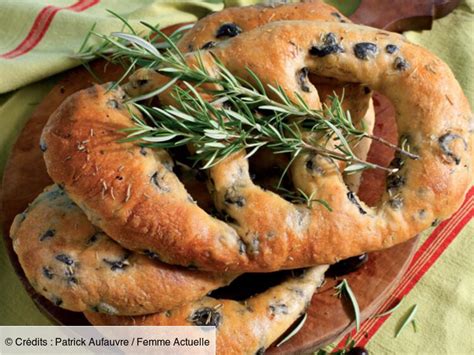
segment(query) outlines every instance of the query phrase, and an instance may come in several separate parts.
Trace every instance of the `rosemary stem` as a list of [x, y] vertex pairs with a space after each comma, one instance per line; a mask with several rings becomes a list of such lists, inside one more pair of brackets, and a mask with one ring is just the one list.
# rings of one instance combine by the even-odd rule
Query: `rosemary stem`
[[396, 169], [392, 169], [381, 166], [377, 164], [371, 163], [360, 159], [355, 156], [347, 156], [325, 148], [323, 147], [317, 147], [308, 143], [303, 141], [303, 145], [305, 149], [324, 155], [329, 155], [342, 161], [350, 162], [354, 162], [363, 164], [368, 165], [372, 168], [380, 169], [389, 173], [392, 173], [396, 171]]
[[407, 156], [412, 159], [417, 160], [421, 157], [420, 156], [407, 151], [402, 149], [396, 145], [391, 143], [384, 139], [380, 137], [369, 134], [365, 134], [365, 137], [379, 142], [401, 153], [402, 154]]

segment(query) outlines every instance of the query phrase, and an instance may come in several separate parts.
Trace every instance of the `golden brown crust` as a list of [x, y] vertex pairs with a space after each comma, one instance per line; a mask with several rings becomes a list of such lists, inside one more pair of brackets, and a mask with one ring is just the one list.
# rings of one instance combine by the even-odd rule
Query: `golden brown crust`
[[258, 5], [242, 7], [231, 7], [205, 17], [197, 22], [190, 31], [185, 34], [178, 43], [178, 48], [184, 52], [190, 52], [202, 49], [210, 49], [214, 45], [222, 41], [236, 36], [272, 22], [296, 20], [343, 22], [350, 23], [351, 21], [343, 15], [335, 8], [319, 0], [309, 2], [299, 3], [279, 4], [270, 6]]
[[200, 300], [174, 309], [165, 313], [160, 313], [139, 317], [123, 317], [87, 312], [85, 314], [87, 319], [94, 325], [141, 325], [156, 326], [213, 325], [217, 326], [217, 354], [254, 354], [268, 347], [299, 317], [303, 314], [316, 289], [321, 283], [327, 266], [319, 266], [307, 270], [303, 276], [292, 278], [270, 289], [243, 302], [206, 297]]
[[49, 187], [32, 202], [26, 211], [15, 218], [10, 235], [13, 240], [13, 246], [28, 280], [37, 291], [56, 305], [66, 309], [79, 312], [89, 310], [117, 315], [141, 315], [166, 310], [200, 298], [216, 288], [224, 286], [234, 278], [230, 275], [220, 275], [187, 270], [183, 268], [174, 267], [152, 260], [153, 255], [145, 256], [124, 249], [89, 222], [83, 212], [56, 184]]
[[[389, 177], [389, 190], [377, 206], [370, 208], [357, 200], [356, 196], [348, 191], [335, 165], [320, 157], [301, 154], [292, 166], [294, 184], [309, 195], [314, 191], [316, 197], [327, 200], [334, 212], [319, 205], [309, 209], [302, 205], [293, 205], [279, 197], [254, 185], [249, 176], [247, 163], [242, 154], [237, 154], [210, 170], [214, 182], [216, 207], [223, 210], [237, 222], [232, 225], [216, 220], [188, 201], [185, 189], [157, 156], [147, 161], [140, 157], [138, 147], [115, 142], [122, 135], [115, 130], [132, 125], [126, 111], [107, 106], [111, 99], [121, 102], [118, 92], [105, 94], [103, 89], [97, 87], [73, 96], [52, 116], [44, 132], [44, 138], [49, 148], [45, 154], [48, 171], [54, 180], [65, 185], [72, 198], [84, 206], [91, 218], [119, 243], [135, 250], [159, 250], [164, 261], [184, 265], [192, 264], [208, 270], [266, 271], [329, 263], [368, 251], [383, 249], [404, 241], [430, 226], [433, 220], [446, 218], [458, 208], [472, 180], [473, 149], [472, 134], [467, 130], [472, 114], [463, 93], [446, 64], [424, 49], [409, 43], [402, 36], [366, 27], [326, 22], [304, 21], [284, 21], [270, 24], [221, 43], [208, 52], [201, 53], [203, 61], [212, 69], [212, 51], [232, 73], [251, 81], [244, 67], [250, 67], [264, 83], [279, 83], [291, 98], [296, 91], [314, 108], [321, 106], [314, 89], [310, 84], [310, 92], [301, 92], [294, 73], [306, 66], [311, 73], [333, 77], [339, 80], [361, 82], [391, 99], [398, 113], [397, 121], [400, 135], [407, 137], [411, 150], [421, 157], [417, 160], [405, 159], [397, 175]], [[116, 185], [121, 201], [101, 197], [101, 179], [109, 186]], [[125, 182], [118, 186], [115, 181], [115, 172], [122, 163], [125, 167], [123, 173]], [[337, 51], [326, 53], [328, 35], [338, 43]], [[87, 154], [78, 150], [77, 145], [89, 139]], [[88, 132], [93, 127], [99, 134], [91, 139]], [[255, 46], [267, 54], [264, 58], [254, 51]], [[159, 185], [150, 183], [153, 176], [159, 177]], [[387, 45], [395, 46], [396, 52], [388, 53]], [[132, 193], [127, 195], [127, 186], [131, 186]], [[102, 172], [98, 175], [93, 166]]]

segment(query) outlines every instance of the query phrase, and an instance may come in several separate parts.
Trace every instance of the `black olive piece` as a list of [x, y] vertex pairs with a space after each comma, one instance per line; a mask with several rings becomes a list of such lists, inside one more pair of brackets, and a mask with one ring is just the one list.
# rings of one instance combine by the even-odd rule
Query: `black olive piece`
[[58, 254], [55, 258], [59, 261], [65, 264], [70, 266], [74, 264], [74, 260], [69, 256], [65, 254]]
[[104, 258], [103, 260], [106, 264], [110, 265], [112, 271], [121, 270], [122, 270], [128, 267], [129, 265], [127, 261], [128, 257], [129, 257], [129, 253], [126, 253], [123, 258], [119, 260], [109, 260]]
[[216, 34], [216, 38], [227, 37], [234, 37], [238, 35], [242, 32], [242, 29], [234, 23], [225, 23], [227, 24], [223, 24], [217, 31]]
[[393, 64], [394, 69], [395, 69], [399, 71], [404, 71], [409, 68], [409, 64], [404, 58], [400, 57], [396, 57]]
[[39, 145], [40, 149], [42, 152], [46, 152], [47, 148], [47, 144], [42, 140], [40, 140], [40, 144]]
[[309, 158], [305, 165], [306, 169], [307, 169], [312, 172], [317, 173], [321, 175], [323, 175], [324, 171], [321, 167], [317, 165], [313, 162], [313, 158]]
[[146, 256], [152, 259], [160, 260], [160, 258], [158, 254], [150, 250], [146, 249], [143, 252]]
[[320, 57], [324, 57], [331, 54], [341, 53], [344, 52], [344, 48], [338, 44], [333, 44], [335, 45], [327, 45], [319, 47], [314, 46], [310, 48], [309, 53], [313, 56]]
[[255, 354], [256, 355], [264, 355], [265, 353], [265, 347], [260, 347], [262, 348], [259, 348]]
[[431, 224], [432, 227], [438, 226], [439, 225], [441, 221], [439, 219], [435, 219]]
[[40, 237], [40, 241], [45, 241], [43, 240], [48, 239], [54, 237], [54, 236], [56, 232], [57, 231], [53, 229], [49, 229]]
[[142, 146], [141, 148], [140, 146], [140, 154], [143, 156], [147, 156], [147, 148]]
[[136, 81], [137, 85], [140, 87], [145, 85], [149, 83], [149, 80], [147, 79], [140, 79]]
[[353, 49], [355, 56], [359, 59], [363, 60], [367, 60], [370, 58], [374, 57], [378, 52], [378, 48], [376, 44], [368, 42], [362, 42], [354, 45]]
[[86, 245], [90, 245], [94, 243], [98, 240], [98, 234], [100, 233], [96, 233], [94, 234], [90, 237], [86, 243]]
[[362, 347], [355, 347], [346, 352], [347, 355], [367, 355], [369, 354], [368, 350]]
[[150, 180], [154, 185], [158, 187], [158, 189], [162, 190], [163, 191], [169, 191], [169, 189], [161, 184], [160, 181], [161, 180], [163, 180], [163, 177], [160, 177], [158, 173], [158, 171], [157, 171], [151, 176]]
[[309, 70], [307, 67], [303, 67], [297, 74], [297, 80], [300, 87], [303, 92], [307, 92], [307, 93], [311, 91], [307, 81], [309, 72]]
[[69, 285], [73, 284], [77, 284], [78, 282], [77, 278], [73, 276], [71, 276], [67, 278], [67, 281]]
[[366, 95], [371, 93], [371, 89], [369, 87], [365, 86], [364, 85], [363, 91], [364, 89], [364, 94], [366, 94]]
[[449, 146], [452, 141], [457, 139], [461, 139], [464, 145], [465, 150], [467, 150], [468, 145], [464, 138], [457, 134], [449, 133], [449, 132], [439, 137], [438, 142], [439, 145], [443, 153], [454, 161], [456, 165], [460, 164], [461, 159], [452, 152]]
[[337, 45], [337, 38], [335, 34], [331, 32], [330, 32], [326, 34], [324, 38], [324, 44], [328, 46], [335, 45]]
[[216, 310], [212, 308], [208, 307], [204, 307], [195, 311], [189, 318], [190, 322], [197, 326], [214, 326], [218, 327], [220, 323], [221, 319], [221, 314]]
[[119, 106], [119, 104], [117, 100], [111, 99], [107, 101], [107, 106], [109, 106], [111, 108], [117, 109]]
[[348, 274], [353, 272], [357, 270], [365, 264], [368, 260], [368, 255], [369, 254], [365, 253], [360, 255], [345, 259], [338, 262], [330, 266], [327, 272], [326, 271], [326, 276], [331, 277], [336, 277]]
[[399, 50], [398, 46], [391, 44], [387, 44], [389, 45], [386, 45], [385, 49], [388, 54], [392, 54]]
[[337, 38], [334, 33], [330, 32], [325, 35], [322, 46], [312, 46], [309, 51], [310, 55], [318, 57], [324, 57], [330, 54], [340, 53], [344, 52], [344, 48], [339, 44], [337, 42]]
[[213, 41], [210, 41], [206, 43], [200, 48], [205, 50], [207, 49], [210, 49], [215, 47], [217, 43]]
[[279, 314], [288, 314], [288, 306], [285, 304], [279, 303], [281, 304], [270, 305], [269, 308], [272, 314], [278, 315]]
[[60, 306], [63, 302], [63, 300], [61, 298], [53, 296], [52, 301], [56, 306]]
[[406, 180], [403, 176], [397, 175], [389, 175], [387, 178], [387, 190], [396, 189], [400, 188], [401, 187], [406, 184]]
[[43, 267], [43, 274], [46, 278], [51, 279], [53, 279], [54, 275], [54, 274], [49, 267]]
[[343, 18], [342, 17], [338, 12], [332, 12], [331, 15], [339, 19]]
[[400, 209], [403, 205], [403, 200], [400, 198], [394, 198], [390, 200], [389, 201], [390, 206], [394, 209]]
[[244, 197], [237, 194], [236, 190], [234, 189], [228, 189], [225, 194], [224, 198], [224, 202], [227, 204], [231, 204], [236, 205], [239, 207], [244, 207], [246, 202]]
[[358, 207], [360, 214], [364, 215], [368, 213], [362, 208], [362, 207], [356, 197], [352, 191], [349, 191], [347, 194], [348, 199], [355, 205]]

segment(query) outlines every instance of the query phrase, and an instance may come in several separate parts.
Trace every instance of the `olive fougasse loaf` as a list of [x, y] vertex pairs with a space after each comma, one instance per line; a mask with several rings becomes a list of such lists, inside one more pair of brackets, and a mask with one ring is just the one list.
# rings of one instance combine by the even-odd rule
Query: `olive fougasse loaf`
[[[447, 65], [426, 50], [410, 43], [399, 35], [367, 27], [343, 23], [308, 21], [283, 21], [268, 24], [220, 43], [210, 49], [186, 56], [188, 66], [198, 65], [198, 59], [211, 74], [220, 75], [216, 59], [232, 73], [250, 82], [254, 80], [247, 67], [265, 84], [278, 83], [291, 100], [303, 99], [308, 107], [317, 108], [321, 105], [315, 87], [308, 81], [309, 92], [301, 89], [297, 73], [304, 67], [310, 73], [363, 84], [386, 95], [395, 104], [399, 132], [415, 155], [410, 158], [403, 156], [395, 160], [397, 171], [387, 177], [387, 191], [376, 207], [366, 206], [344, 183], [337, 165], [331, 159], [312, 152], [301, 152], [290, 167], [293, 184], [308, 195], [314, 194], [330, 204], [332, 212], [319, 205], [309, 209], [303, 204], [292, 204], [274, 193], [261, 189], [252, 182], [244, 152], [234, 154], [208, 170], [216, 207], [231, 217], [233, 222], [226, 222], [209, 215], [189, 199], [186, 189], [158, 155], [142, 157], [138, 144], [117, 142], [125, 137], [122, 130], [133, 125], [120, 91], [106, 91], [98, 87], [73, 95], [51, 117], [43, 133], [43, 139], [48, 148], [44, 154], [48, 171], [55, 182], [63, 185], [73, 200], [83, 207], [92, 221], [123, 246], [135, 251], [152, 250], [164, 262], [214, 271], [269, 271], [330, 263], [369, 251], [384, 249], [411, 238], [431, 225], [434, 220], [448, 218], [459, 206], [472, 180], [473, 147], [469, 124], [472, 114], [460, 87]], [[103, 185], [115, 187], [119, 199], [102, 198]], [[160, 102], [174, 104], [170, 89], [160, 95]], [[120, 165], [125, 166], [121, 173], [123, 180], [117, 181], [115, 173]], [[85, 149], [77, 149], [80, 142], [87, 142]], [[96, 133], [92, 138], [89, 133], [92, 128]], [[255, 52], [258, 47], [265, 57]]]
[[[156, 60], [131, 74], [126, 85], [98, 84], [69, 96], [49, 118], [40, 142], [48, 172], [55, 184], [44, 191], [14, 222], [10, 235], [26, 275], [36, 291], [63, 308], [83, 312], [93, 325], [216, 325], [218, 353], [262, 353], [304, 313], [329, 264], [368, 252], [388, 248], [415, 236], [436, 221], [449, 217], [459, 206], [473, 178], [472, 166], [474, 159], [471, 110], [451, 71], [441, 60], [398, 34], [353, 24], [335, 9], [317, 1], [308, 3], [226, 9], [198, 21], [168, 52], [159, 53], [150, 43], [132, 42], [134, 50], [143, 45], [146, 49], [142, 64], [156, 51]], [[252, 173], [245, 147], [239, 147], [213, 165], [201, 160], [201, 174], [186, 166], [204, 147], [185, 142], [177, 154], [180, 136], [163, 147], [164, 136], [145, 137], [129, 134], [140, 124], [151, 122], [162, 128], [151, 112], [161, 112], [184, 126], [196, 118], [189, 115], [179, 89], [193, 99], [216, 129], [235, 118], [260, 120], [252, 129], [262, 131], [266, 120], [273, 122], [296, 102], [305, 114], [288, 114], [288, 125], [298, 131], [302, 149], [275, 155], [267, 141], [256, 154], [257, 174]], [[361, 170], [347, 176], [348, 168], [374, 166], [366, 162], [375, 120], [371, 92], [378, 91], [390, 99], [396, 108], [400, 147], [387, 170], [386, 191], [375, 207], [364, 204], [357, 196]], [[283, 282], [241, 302], [207, 294], [227, 284], [243, 272], [266, 272], [305, 268]], [[343, 99], [339, 111], [350, 111], [345, 125], [362, 139], [346, 139], [336, 126], [330, 132], [307, 129], [308, 115], [323, 111], [334, 103], [334, 95]], [[255, 87], [262, 105], [237, 106], [238, 95], [217, 96], [226, 83], [243, 86], [239, 95]], [[275, 178], [267, 169], [273, 164], [286, 171], [286, 187], [307, 197], [305, 201], [285, 197], [278, 188], [269, 187]], [[235, 138], [223, 140], [221, 130], [208, 145], [227, 149]], [[143, 97], [157, 106], [148, 111], [134, 102]], [[188, 73], [206, 75], [206, 80], [193, 79]], [[275, 130], [278, 137], [295, 132]], [[345, 148], [350, 160], [339, 159]], [[166, 63], [166, 53], [174, 53]]]
[[134, 317], [114, 316], [97, 313], [86, 312], [84, 316], [94, 325], [148, 325], [152, 326], [203, 325], [211, 325], [216, 326], [217, 354], [261, 354], [289, 328], [305, 311], [311, 300], [313, 294], [324, 279], [324, 273], [328, 266], [317, 266], [308, 269], [298, 276], [289, 277], [286, 281], [242, 302], [205, 297], [198, 301], [190, 303], [166, 312]]
[[15, 251], [30, 283], [38, 292], [56, 305], [72, 311], [92, 311], [116, 315], [139, 315], [168, 310], [188, 302], [198, 300], [212, 290], [227, 285], [237, 275], [205, 273], [167, 265], [155, 260], [152, 254], [144, 255], [131, 252], [123, 248], [97, 228], [91, 224], [82, 211], [66, 194], [60, 187], [54, 185], [49, 187], [32, 202], [26, 211], [15, 218], [10, 233]]

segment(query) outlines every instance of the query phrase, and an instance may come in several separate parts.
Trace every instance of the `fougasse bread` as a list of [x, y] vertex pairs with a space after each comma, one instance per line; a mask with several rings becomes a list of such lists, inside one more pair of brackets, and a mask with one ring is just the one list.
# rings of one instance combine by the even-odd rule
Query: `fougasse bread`
[[[387, 191], [376, 206], [370, 207], [359, 201], [355, 193], [347, 189], [336, 163], [317, 155], [300, 154], [292, 165], [293, 184], [309, 195], [314, 191], [331, 206], [332, 212], [318, 205], [310, 209], [302, 204], [292, 204], [279, 196], [254, 185], [249, 175], [244, 152], [235, 154], [209, 170], [217, 207], [232, 218], [232, 223], [221, 221], [206, 213], [189, 199], [186, 190], [159, 154], [143, 157], [137, 144], [117, 142], [125, 135], [119, 130], [133, 125], [120, 90], [109, 91], [97, 86], [72, 96], [52, 115], [43, 133], [43, 140], [47, 148], [44, 155], [49, 174], [58, 183], [63, 185], [74, 201], [84, 208], [91, 220], [122, 245], [133, 250], [152, 250], [165, 262], [217, 271], [268, 271], [330, 263], [369, 251], [384, 249], [413, 237], [437, 220], [447, 218], [460, 206], [473, 177], [472, 113], [459, 85], [447, 65], [425, 49], [410, 43], [402, 36], [372, 28], [343, 23], [308, 21], [283, 21], [269, 24], [241, 34], [198, 54], [211, 73], [218, 73], [214, 58], [218, 58], [233, 74], [252, 81], [245, 67], [251, 68], [264, 84], [278, 83], [291, 99], [295, 99], [295, 91], [313, 108], [321, 107], [315, 87], [308, 81], [309, 92], [302, 90], [298, 74], [302, 69], [316, 75], [360, 83], [387, 96], [396, 107], [399, 135], [417, 158], [398, 157], [393, 161], [399, 171], [387, 177]], [[101, 198], [103, 185], [116, 187], [119, 199]], [[115, 170], [123, 164], [122, 181], [117, 182]], [[197, 63], [196, 53], [186, 56], [189, 64]], [[159, 96], [162, 102], [167, 102], [169, 91]]]
[[142, 316], [133, 317], [113, 316], [97, 313], [86, 312], [85, 316], [94, 325], [131, 325], [162, 326], [180, 326], [191, 325], [216, 327], [216, 345], [218, 354], [263, 354], [268, 347], [303, 314], [310, 303], [313, 294], [322, 283], [327, 266], [318, 266], [307, 269], [302, 275], [290, 277], [284, 282], [246, 300], [241, 302], [225, 299], [217, 299], [206, 296], [202, 299], [165, 312]]
[[142, 315], [166, 310], [201, 298], [211, 291], [229, 283], [237, 276], [228, 274], [205, 273], [167, 265], [155, 260], [153, 253], [138, 254], [126, 250], [89, 222], [82, 210], [74, 203], [60, 187], [53, 185], [49, 187], [32, 202], [26, 211], [16, 217], [12, 225], [10, 235], [13, 241], [13, 246], [27, 278], [36, 291], [58, 306], [73, 311], [88, 311], [116, 315]]

